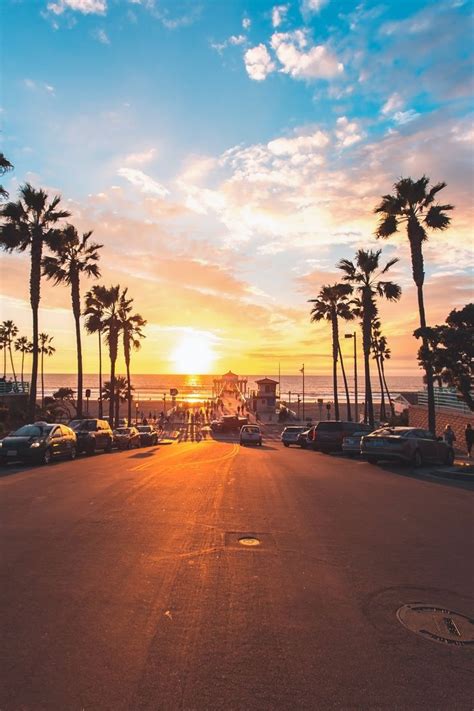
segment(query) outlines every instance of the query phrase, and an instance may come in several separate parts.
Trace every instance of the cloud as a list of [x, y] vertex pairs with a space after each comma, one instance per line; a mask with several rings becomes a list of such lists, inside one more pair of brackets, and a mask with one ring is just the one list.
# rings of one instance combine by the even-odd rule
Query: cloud
[[275, 70], [275, 65], [265, 45], [261, 43], [261, 44], [247, 50], [244, 55], [245, 67], [250, 78], [256, 81], [264, 81], [268, 75]]
[[244, 44], [247, 40], [245, 35], [239, 34], [241, 35], [232, 35], [226, 40], [221, 43], [215, 43], [211, 42], [211, 47], [216, 50], [220, 53], [229, 46], [238, 46]]
[[393, 118], [396, 123], [400, 125], [404, 125], [412, 121], [417, 118], [420, 114], [413, 110], [414, 109], [410, 109], [406, 111], [399, 111], [394, 114]]
[[38, 82], [28, 78], [27, 78], [22, 81], [24, 86], [31, 91], [43, 92], [51, 96], [55, 96], [55, 89], [52, 85], [42, 82]]
[[242, 25], [243, 29], [247, 30], [248, 29], [251, 27], [251, 22], [250, 18], [246, 17], [244, 17], [242, 21]]
[[344, 70], [344, 66], [331, 51], [324, 45], [309, 46], [307, 30], [296, 30], [289, 33], [273, 33], [271, 40], [271, 44], [282, 67], [281, 71], [297, 79], [329, 79], [342, 74]]
[[98, 41], [103, 44], [108, 45], [110, 44], [110, 40], [105, 30], [101, 29], [97, 29], [92, 32], [92, 36]]
[[303, 15], [308, 14], [312, 14], [319, 13], [324, 6], [328, 4], [329, 0], [303, 0], [301, 4], [301, 11]]
[[143, 172], [141, 170], [123, 167], [117, 171], [118, 175], [126, 179], [133, 185], [138, 188], [141, 192], [162, 197], [164, 197], [170, 193], [165, 187]]
[[383, 115], [387, 115], [392, 114], [396, 111], [402, 109], [404, 102], [400, 95], [396, 92], [393, 92], [382, 107], [381, 112]]
[[290, 5], [277, 5], [272, 8], [272, 26], [277, 29], [282, 23], [284, 21]]
[[340, 148], [346, 148], [362, 140], [363, 134], [357, 122], [355, 121], [350, 121], [344, 116], [337, 118], [335, 134]]
[[57, 2], [52, 2], [48, 3], [47, 8], [48, 10], [57, 15], [61, 15], [67, 10], [77, 11], [83, 14], [99, 14], [104, 15], [107, 10], [107, 0], [57, 0]]
[[152, 161], [156, 154], [156, 148], [150, 148], [150, 149], [137, 153], [131, 153], [124, 157], [124, 163], [127, 165], [144, 165]]
[[268, 148], [270, 152], [278, 156], [287, 155], [294, 155], [298, 153], [302, 153], [306, 155], [311, 152], [326, 147], [329, 142], [329, 138], [327, 134], [321, 130], [317, 130], [313, 133], [305, 135], [301, 135], [291, 138], [284, 137], [273, 140], [268, 143]]

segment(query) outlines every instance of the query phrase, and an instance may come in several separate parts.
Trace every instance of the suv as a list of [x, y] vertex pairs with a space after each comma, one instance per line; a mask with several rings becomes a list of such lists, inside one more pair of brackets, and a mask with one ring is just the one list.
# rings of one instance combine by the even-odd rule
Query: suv
[[343, 439], [356, 433], [360, 433], [369, 434], [372, 430], [371, 426], [355, 422], [329, 420], [319, 422], [311, 431], [309, 435], [309, 446], [314, 450], [326, 453], [333, 451], [341, 451]]
[[77, 439], [77, 448], [78, 452], [84, 452], [90, 455], [94, 454], [97, 450], [102, 450], [106, 452], [110, 452], [112, 448], [113, 438], [113, 433], [107, 421], [99, 419], [77, 419], [70, 422], [69, 425], [76, 435]]

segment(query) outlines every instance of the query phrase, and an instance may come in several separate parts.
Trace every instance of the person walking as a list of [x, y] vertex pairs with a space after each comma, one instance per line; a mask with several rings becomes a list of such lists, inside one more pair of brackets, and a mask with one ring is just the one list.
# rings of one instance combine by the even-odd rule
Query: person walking
[[465, 439], [466, 443], [467, 455], [470, 460], [471, 457], [471, 453], [472, 447], [474, 443], [474, 430], [469, 422], [466, 426], [465, 431]]
[[443, 436], [444, 441], [452, 448], [456, 439], [454, 432], [452, 429], [450, 424], [447, 424], [444, 431]]

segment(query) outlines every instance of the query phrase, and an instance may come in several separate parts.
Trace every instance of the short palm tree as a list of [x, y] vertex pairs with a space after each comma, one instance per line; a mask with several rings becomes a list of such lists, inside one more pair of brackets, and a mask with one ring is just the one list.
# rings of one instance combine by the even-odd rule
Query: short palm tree
[[42, 395], [41, 400], [41, 407], [44, 408], [44, 356], [49, 357], [53, 355], [56, 350], [52, 343], [54, 337], [49, 335], [45, 333], [39, 333], [39, 351], [41, 355], [41, 391]]
[[71, 292], [72, 308], [75, 324], [77, 359], [77, 415], [81, 418], [83, 407], [83, 375], [81, 329], [80, 321], [81, 313], [80, 288], [80, 279], [82, 274], [91, 277], [97, 278], [101, 275], [98, 265], [100, 244], [88, 242], [93, 232], [84, 233], [80, 238], [75, 227], [68, 224], [65, 229], [51, 240], [50, 247], [56, 256], [46, 256], [43, 260], [43, 273], [48, 279], [52, 279], [55, 284], [64, 284], [70, 286]]
[[122, 333], [124, 354], [127, 375], [128, 421], [131, 422], [132, 414], [132, 403], [130, 370], [131, 350], [139, 350], [141, 346], [140, 339], [145, 337], [142, 329], [147, 323], [139, 313], [131, 314], [133, 300], [127, 298], [127, 289], [123, 290], [120, 300], [119, 315]]
[[86, 316], [85, 323], [86, 331], [90, 334], [98, 334], [99, 377], [99, 416], [101, 419], [103, 415], [102, 378], [102, 337], [104, 326], [102, 319], [104, 306], [107, 300], [106, 287], [99, 285], [95, 285], [86, 293], [85, 300], [85, 306], [84, 315]]
[[0, 208], [0, 215], [3, 219], [3, 223], [0, 227], [0, 247], [5, 250], [23, 252], [29, 249], [30, 253], [30, 300], [33, 325], [32, 332], [33, 352], [29, 404], [29, 417], [34, 417], [36, 405], [39, 347], [39, 336], [38, 315], [40, 299], [41, 267], [44, 246], [49, 244], [58, 231], [58, 223], [71, 214], [67, 211], [59, 209], [60, 197], [56, 196], [50, 200], [48, 194], [42, 189], [37, 190], [28, 183], [20, 188], [20, 199], [16, 202], [8, 202]]
[[382, 269], [380, 265], [381, 250], [367, 250], [359, 249], [353, 262], [346, 259], [339, 260], [338, 266], [344, 273], [343, 279], [351, 285], [359, 298], [362, 322], [366, 405], [366, 418], [374, 428], [374, 413], [370, 374], [370, 356], [372, 341], [372, 322], [377, 313], [376, 300], [377, 296], [385, 298], [390, 301], [396, 301], [400, 299], [401, 293], [401, 287], [394, 282], [381, 279], [399, 259], [395, 258], [388, 261]]
[[[453, 205], [435, 203], [436, 196], [447, 184], [442, 182], [429, 186], [430, 179], [425, 175], [418, 180], [403, 178], [394, 184], [394, 194], [384, 195], [374, 212], [382, 216], [376, 232], [378, 238], [387, 238], [397, 232], [399, 225], [405, 223], [410, 246], [413, 278], [417, 288], [419, 316], [424, 351], [429, 352], [428, 336], [422, 332], [427, 328], [423, 292], [424, 276], [423, 242], [428, 239], [426, 229], [443, 230], [449, 227], [451, 219], [447, 212], [453, 209]], [[433, 372], [429, 358], [425, 364], [428, 402], [428, 427], [434, 435], [436, 430]]]
[[119, 311], [120, 305], [120, 285], [108, 287], [102, 287], [100, 294], [102, 313], [101, 317], [102, 329], [109, 352], [110, 364], [110, 377], [109, 417], [109, 421], [112, 427], [114, 422], [115, 406], [115, 370], [118, 353], [118, 344], [121, 327]]
[[32, 344], [26, 336], [22, 336], [17, 338], [14, 345], [16, 351], [21, 353], [22, 358], [21, 363], [21, 382], [24, 383], [24, 360], [26, 354], [31, 354], [33, 348]]
[[[106, 381], [104, 384], [102, 394], [103, 399], [112, 402], [112, 397], [114, 404], [114, 424], [111, 420], [111, 426], [118, 426], [118, 422], [120, 414], [120, 404], [127, 402], [129, 392], [127, 380], [124, 376], [116, 376], [113, 389], [111, 385], [111, 381]], [[131, 423], [131, 417], [127, 422]], [[133, 390], [133, 386], [131, 386], [131, 390]]]
[[[332, 330], [333, 386], [335, 413], [335, 419], [340, 420], [338, 393], [337, 376], [337, 365], [339, 356], [342, 357], [339, 340], [338, 317], [347, 320], [354, 318], [348, 299], [352, 292], [352, 286], [349, 284], [338, 283], [331, 286], [323, 286], [321, 289], [317, 298], [309, 300], [314, 305], [311, 310], [311, 322], [317, 322], [324, 319], [331, 322]], [[343, 371], [346, 391], [348, 414], [348, 420], [352, 419], [345, 371]]]
[[12, 371], [15, 383], [17, 383], [17, 379], [13, 361], [12, 344], [14, 340], [18, 334], [18, 329], [14, 322], [10, 320], [6, 320], [1, 324], [2, 332], [2, 338], [5, 344], [5, 350], [8, 349]]

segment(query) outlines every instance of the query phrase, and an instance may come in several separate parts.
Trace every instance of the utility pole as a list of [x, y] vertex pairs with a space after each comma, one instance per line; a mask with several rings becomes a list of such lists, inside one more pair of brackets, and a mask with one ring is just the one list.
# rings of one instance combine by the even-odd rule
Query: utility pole
[[305, 418], [305, 369], [304, 362], [300, 371], [302, 374], [302, 415], [303, 421]]

